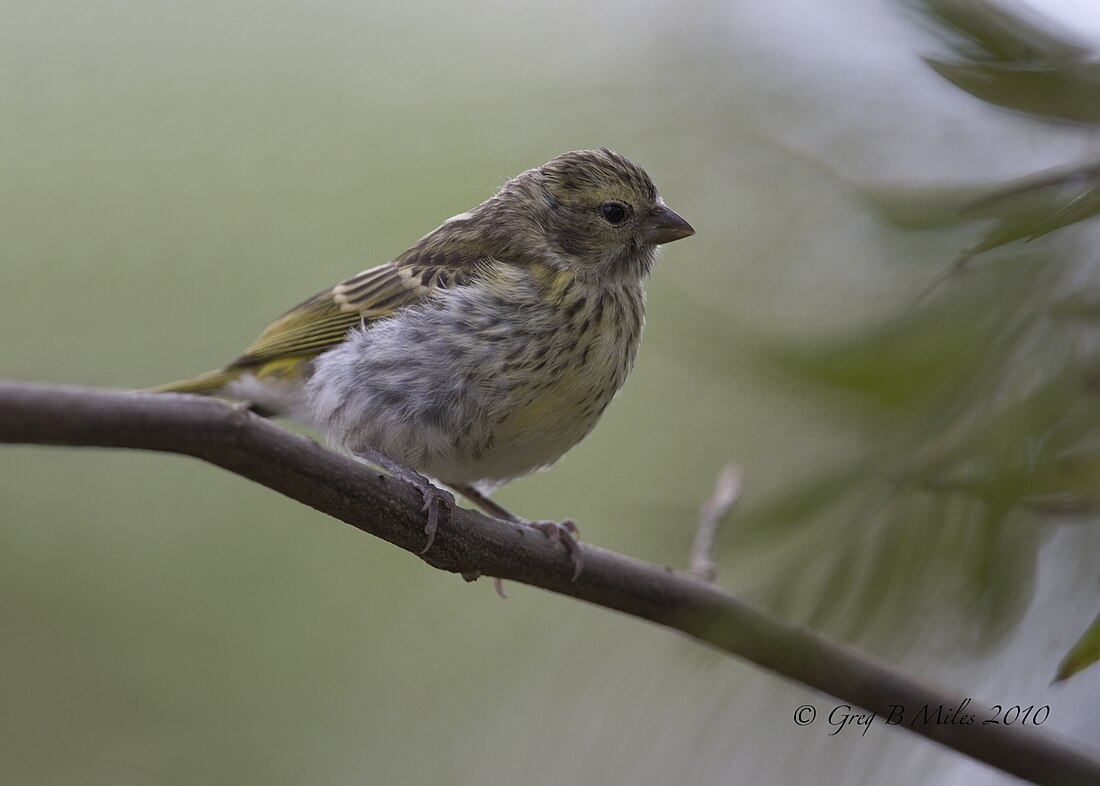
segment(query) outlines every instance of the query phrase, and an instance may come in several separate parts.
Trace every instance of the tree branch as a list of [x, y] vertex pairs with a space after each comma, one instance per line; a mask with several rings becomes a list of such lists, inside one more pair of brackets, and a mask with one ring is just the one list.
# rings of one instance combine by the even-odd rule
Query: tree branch
[[720, 472], [714, 493], [701, 509], [697, 523], [696, 535], [692, 549], [689, 572], [693, 575], [706, 581], [713, 581], [716, 574], [715, 555], [717, 548], [717, 535], [720, 527], [739, 500], [742, 481], [742, 471], [736, 465], [728, 465]]
[[[905, 728], [1035, 784], [1100, 784], [1100, 758], [1081, 744], [1021, 726], [982, 725], [981, 720], [995, 716], [960, 692], [908, 675], [897, 667], [801, 627], [784, 622], [698, 578], [584, 544], [584, 571], [572, 581], [573, 565], [562, 545], [534, 532], [463, 509], [441, 525], [429, 552], [421, 554], [425, 541], [421, 494], [408, 486], [237, 407], [215, 400], [189, 396], [0, 383], [0, 442], [124, 448], [171, 452], [197, 457], [259, 483], [409, 551], [437, 569], [468, 575], [482, 574], [525, 583], [659, 623], [873, 713], [884, 722], [896, 704], [907, 709]], [[978, 721], [973, 725], [908, 722], [920, 707], [962, 707]]]

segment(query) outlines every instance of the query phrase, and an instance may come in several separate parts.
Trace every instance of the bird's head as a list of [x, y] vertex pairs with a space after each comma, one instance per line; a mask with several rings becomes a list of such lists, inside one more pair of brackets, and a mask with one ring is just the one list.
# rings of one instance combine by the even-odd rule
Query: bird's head
[[643, 169], [622, 156], [605, 148], [564, 153], [540, 167], [522, 173], [505, 185], [495, 199], [517, 224], [525, 225], [524, 242], [542, 247], [555, 263], [602, 278], [643, 278], [652, 266], [657, 246], [693, 235], [695, 231], [688, 222], [665, 205], [651, 179]]

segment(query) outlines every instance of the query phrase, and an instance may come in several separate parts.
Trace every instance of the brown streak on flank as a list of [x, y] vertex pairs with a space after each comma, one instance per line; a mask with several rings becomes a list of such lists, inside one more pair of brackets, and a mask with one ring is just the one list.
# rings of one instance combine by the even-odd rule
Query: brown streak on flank
[[592, 319], [598, 329], [602, 324], [606, 304], [606, 300], [610, 295], [605, 291], [599, 295], [594, 310]]
[[567, 321], [571, 322], [577, 315], [587, 304], [587, 298], [583, 295], [576, 298], [570, 306], [566, 309], [565, 316]]

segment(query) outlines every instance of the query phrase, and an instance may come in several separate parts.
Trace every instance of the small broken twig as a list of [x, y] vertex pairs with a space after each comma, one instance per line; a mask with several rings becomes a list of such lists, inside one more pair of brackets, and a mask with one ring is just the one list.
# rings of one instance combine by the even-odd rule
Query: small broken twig
[[695, 539], [693, 545], [689, 572], [699, 578], [709, 582], [714, 580], [716, 571], [714, 558], [717, 541], [717, 531], [739, 500], [743, 474], [741, 468], [731, 464], [723, 468], [718, 478], [714, 494], [702, 507], [699, 514]]

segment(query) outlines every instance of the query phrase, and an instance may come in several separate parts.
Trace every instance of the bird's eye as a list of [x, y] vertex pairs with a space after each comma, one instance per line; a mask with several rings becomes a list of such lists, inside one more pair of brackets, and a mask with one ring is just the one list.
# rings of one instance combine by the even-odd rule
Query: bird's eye
[[625, 220], [628, 215], [629, 210], [627, 206], [618, 202], [605, 202], [599, 206], [599, 213], [602, 218], [612, 225], [616, 225]]

